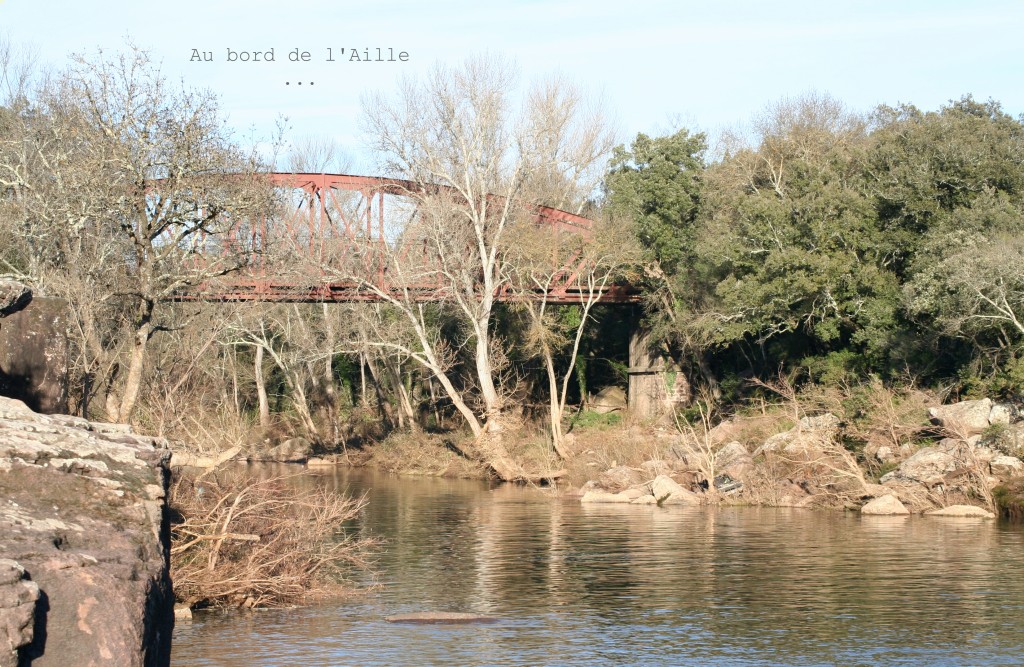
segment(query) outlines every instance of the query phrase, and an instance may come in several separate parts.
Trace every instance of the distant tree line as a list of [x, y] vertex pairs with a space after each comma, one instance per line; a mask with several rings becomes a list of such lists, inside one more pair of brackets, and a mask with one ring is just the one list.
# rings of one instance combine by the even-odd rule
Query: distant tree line
[[[706, 136], [683, 130], [614, 148], [605, 123], [575, 87], [561, 80], [541, 81], [519, 95], [509, 66], [482, 58], [407, 83], [394, 95], [367, 98], [365, 127], [387, 173], [426, 186], [414, 193], [417, 218], [386, 244], [367, 242], [360, 251], [394, 274], [445, 284], [446, 300], [422, 304], [412, 295], [385, 295], [375, 304], [175, 304], [170, 294], [244, 268], [254, 249], [228, 244], [227, 231], [241, 219], [275, 218], [284, 203], [264, 175], [278, 157], [298, 172], [332, 170], [338, 151], [323, 142], [298, 142], [267, 160], [233, 138], [213, 96], [168, 83], [142, 51], [75, 59], [65, 71], [32, 75], [8, 44], [0, 51], [0, 273], [12, 274], [70, 303], [73, 403], [77, 413], [136, 423], [155, 432], [227, 446], [299, 431], [327, 448], [398, 430], [466, 428], [476, 443], [463, 449], [505, 478], [521, 478], [500, 434], [525, 423], [547, 434], [554, 460], [570, 455], [562, 446], [571, 409], [606, 384], [626, 384], [628, 333], [639, 315], [693, 383], [728, 401], [742, 399], [755, 380], [794, 370], [815, 383], [854, 383], [873, 376], [892, 383], [922, 383], [972, 393], [1018, 396], [1024, 383], [1024, 243], [1022, 237], [1024, 126], [994, 103], [962, 98], [936, 111], [883, 107], [861, 117], [824, 95], [780, 102], [755, 121], [750, 132], [724, 136], [712, 152]], [[540, 301], [497, 302], [494, 293], [541, 293], [570, 262], [581, 294], [595, 296], [609, 283], [629, 281], [645, 293], [642, 311], [593, 303], [567, 306]], [[552, 235], [529, 224], [537, 204], [583, 213], [596, 222], [590, 239]], [[315, 273], [374, 286], [355, 264], [324, 263]], [[299, 259], [285, 246], [267, 246], [261, 261], [296, 267]], [[217, 261], [197, 261], [197, 253], [213, 247]]]
[[865, 116], [852, 113], [827, 95], [812, 95], [776, 103], [755, 121], [749, 134], [725, 134], [712, 155], [705, 135], [681, 130], [657, 138], [639, 134], [629, 147], [616, 148], [606, 180], [606, 207], [615, 218], [634, 221], [645, 254], [644, 275], [650, 321], [698, 381], [727, 397], [738, 397], [751, 379], [798, 370], [809, 380], [826, 383], [855, 382], [874, 376], [893, 383], [910, 382], [950, 388], [957, 393], [1020, 397], [1024, 382], [1024, 125], [993, 101], [980, 102], [967, 95], [931, 112], [910, 105], [882, 106]]

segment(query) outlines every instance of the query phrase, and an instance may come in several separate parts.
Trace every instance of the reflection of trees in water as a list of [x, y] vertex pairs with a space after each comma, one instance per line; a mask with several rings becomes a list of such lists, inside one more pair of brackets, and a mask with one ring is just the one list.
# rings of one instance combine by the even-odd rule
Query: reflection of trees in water
[[[368, 510], [350, 529], [389, 540], [379, 562], [381, 593], [339, 604], [343, 612], [296, 610], [287, 634], [308, 647], [336, 641], [339, 650], [379, 651], [386, 631], [394, 664], [438, 663], [452, 650], [467, 650], [473, 657], [456, 664], [731, 664], [744, 661], [775, 664], [983, 664], [1014, 663], [1015, 650], [1024, 645], [1024, 582], [1014, 575], [1024, 541], [1024, 530], [981, 521], [867, 517], [830, 512], [760, 508], [695, 509], [581, 505], [576, 499], [552, 499], [535, 490], [506, 486], [491, 490], [479, 482], [399, 478], [363, 471], [330, 470], [311, 481], [339, 490], [373, 488]], [[469, 628], [374, 628], [383, 614], [428, 609], [482, 611], [502, 616], [501, 624]]]
[[1010, 603], [1024, 599], [1024, 583], [1002, 571], [1019, 553], [1024, 537], [1019, 530], [999, 530], [987, 521], [947, 521], [918, 517], [891, 519], [802, 510], [739, 508], [704, 509], [582, 505], [573, 499], [550, 499], [533, 490], [505, 486], [491, 491], [469, 481], [374, 479], [375, 492], [363, 520], [363, 529], [387, 539], [385, 583], [409, 588], [400, 597], [437, 609], [471, 609], [524, 618], [543, 618], [560, 632], [576, 622], [596, 623], [614, 633], [628, 627], [656, 645], [688, 638], [708, 645], [709, 655], [726, 655], [731, 645], [752, 645], [781, 654], [814, 655], [866, 643], [895, 647], [920, 644], [921, 636], [937, 637], [938, 648], [979, 640], [979, 633], [996, 631], [998, 624], [1021, 621], [1021, 611]]

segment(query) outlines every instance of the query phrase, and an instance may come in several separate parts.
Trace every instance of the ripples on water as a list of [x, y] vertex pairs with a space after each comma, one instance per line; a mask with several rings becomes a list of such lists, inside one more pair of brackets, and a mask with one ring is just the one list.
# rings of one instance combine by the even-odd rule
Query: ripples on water
[[[1024, 530], [988, 521], [910, 517], [866, 517], [835, 512], [748, 508], [702, 509], [582, 505], [575, 499], [554, 500], [539, 491], [506, 486], [491, 490], [475, 482], [399, 478], [345, 470], [319, 480], [340, 490], [370, 490], [370, 506], [356, 529], [388, 540], [378, 561], [378, 589], [363, 598], [299, 609], [226, 614], [198, 612], [194, 623], [180, 623], [175, 632], [173, 664], [203, 666], [544, 665], [1024, 665], [1024, 583], [1020, 575]], [[386, 623], [383, 616], [425, 610], [478, 612], [500, 616], [501, 622], [485, 625], [407, 625]]]

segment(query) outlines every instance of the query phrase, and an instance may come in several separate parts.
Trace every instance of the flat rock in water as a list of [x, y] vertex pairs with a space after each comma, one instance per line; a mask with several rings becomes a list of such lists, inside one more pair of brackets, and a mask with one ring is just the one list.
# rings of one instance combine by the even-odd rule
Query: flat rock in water
[[963, 517], [984, 518], [996, 518], [993, 513], [980, 507], [968, 505], [953, 505], [943, 508], [924, 512], [926, 516]]
[[413, 613], [401, 614], [385, 617], [386, 622], [397, 623], [442, 624], [463, 623], [490, 623], [498, 621], [497, 617], [473, 613], [451, 612], [417, 612]]

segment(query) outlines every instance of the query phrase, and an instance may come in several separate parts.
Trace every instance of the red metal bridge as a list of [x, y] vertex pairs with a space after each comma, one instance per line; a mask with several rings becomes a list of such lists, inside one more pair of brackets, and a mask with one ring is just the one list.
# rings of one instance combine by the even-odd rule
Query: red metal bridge
[[[284, 199], [285, 211], [269, 220], [241, 221], [233, 225], [222, 248], [245, 258], [242, 268], [208, 280], [175, 296], [180, 301], [361, 302], [384, 301], [390, 297], [427, 302], [446, 300], [452, 287], [432, 264], [426, 243], [410, 242], [409, 233], [425, 194], [453, 194], [444, 186], [428, 186], [400, 179], [337, 174], [275, 173], [270, 177]], [[587, 285], [587, 260], [579, 253], [560, 254], [553, 251], [551, 273], [543, 288], [520, 289], [505, 280], [495, 295], [501, 302], [544, 298], [553, 303], [583, 303], [597, 293], [600, 302], [635, 302], [640, 295], [628, 285]], [[532, 224], [555, 233], [550, 238], [566, 237], [578, 245], [590, 237], [594, 222], [577, 214], [539, 205], [531, 210]]]

